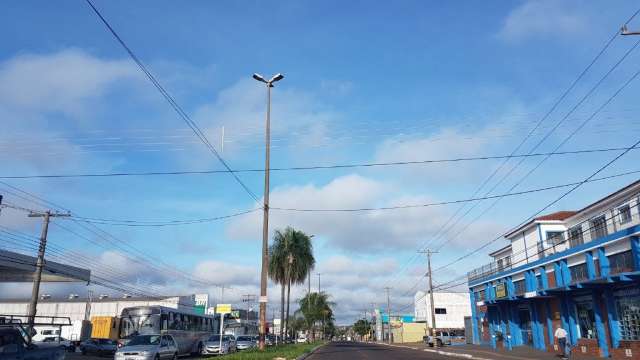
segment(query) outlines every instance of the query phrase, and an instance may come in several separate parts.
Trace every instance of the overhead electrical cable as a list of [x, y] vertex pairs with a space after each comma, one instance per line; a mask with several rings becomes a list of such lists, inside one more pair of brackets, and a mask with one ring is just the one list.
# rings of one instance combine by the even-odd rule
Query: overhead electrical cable
[[[270, 168], [270, 171], [293, 171], [316, 170], [350, 168], [356, 168], [379, 167], [410, 165], [433, 164], [457, 162], [506, 159], [515, 158], [530, 158], [534, 157], [585, 154], [602, 153], [624, 150], [626, 148], [615, 147], [610, 148], [603, 148], [536, 153], [509, 155], [496, 155], [437, 159], [404, 161], [378, 162], [308, 166], [292, 167], [280, 167]], [[186, 171], [164, 171], [130, 172], [92, 173], [70, 174], [15, 175], [8, 175], [0, 176], [0, 179], [41, 179], [99, 177], [153, 176], [166, 175], [190, 175], [211, 174], [228, 173], [229, 170], [188, 170]], [[232, 171], [236, 173], [255, 172], [264, 172], [264, 169], [237, 169]]]
[[86, 0], [87, 3], [117, 41], [121, 45], [131, 58], [162, 95], [172, 108], [189, 127], [193, 132], [227, 170], [232, 175], [235, 180], [249, 195], [253, 200], [258, 201], [258, 198], [238, 176], [233, 172], [231, 168], [210, 142], [204, 133], [197, 124], [182, 108], [160, 83], [157, 79], [147, 68], [144, 64], [126, 43], [94, 5], [91, 0]]

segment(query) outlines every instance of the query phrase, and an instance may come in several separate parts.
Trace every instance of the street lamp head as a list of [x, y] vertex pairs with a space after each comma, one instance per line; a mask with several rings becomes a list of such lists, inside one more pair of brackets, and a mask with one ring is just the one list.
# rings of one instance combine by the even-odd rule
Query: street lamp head
[[284, 78], [284, 75], [280, 73], [274, 75], [269, 81], [270, 84], [278, 81]]
[[268, 83], [260, 74], [254, 73], [252, 76], [255, 80], [266, 83]]

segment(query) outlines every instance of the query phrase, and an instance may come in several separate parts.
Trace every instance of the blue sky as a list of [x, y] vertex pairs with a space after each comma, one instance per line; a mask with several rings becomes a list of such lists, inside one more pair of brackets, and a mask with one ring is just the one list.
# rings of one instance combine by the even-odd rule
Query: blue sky
[[[373, 2], [152, 2], [96, 1], [96, 6], [236, 169], [263, 167], [265, 89], [250, 78], [253, 72], [286, 74], [274, 90], [272, 167], [285, 167], [379, 161], [421, 160], [510, 153], [635, 9], [634, 2], [554, 1], [435, 2], [405, 1], [393, 5]], [[8, 35], [0, 45], [0, 140], [1, 176], [70, 173], [223, 169], [155, 90], [82, 0], [48, 3], [25, 1], [8, 4], [0, 17], [0, 31]], [[319, 273], [340, 307], [340, 321], [349, 321], [371, 302], [383, 303], [382, 286], [394, 282], [396, 306], [411, 302], [411, 296], [401, 296], [415, 285], [424, 264], [412, 258], [420, 243], [434, 236], [456, 206], [354, 214], [272, 212], [274, 229], [290, 224], [315, 236]], [[214, 217], [256, 207], [255, 203], [228, 174], [142, 177], [6, 180], [8, 183], [62, 205], [82, 216], [115, 219], [166, 220]], [[272, 172], [272, 207], [337, 208], [401, 205], [467, 198], [501, 161], [489, 161], [379, 168]], [[261, 220], [258, 213], [217, 222], [161, 228], [102, 227], [118, 238], [191, 274], [233, 287], [229, 301], [240, 301], [240, 294], [257, 291]], [[558, 190], [503, 200], [459, 237], [447, 234], [448, 244], [434, 262], [439, 266], [517, 224], [562, 193]], [[566, 150], [629, 146], [638, 138], [636, 85], [635, 81], [561, 149]], [[554, 156], [522, 183], [519, 190], [582, 180], [616, 153]], [[639, 55], [634, 51], [608, 78], [537, 150], [551, 151], [637, 70]], [[521, 150], [528, 152], [638, 39], [617, 38], [605, 54]], [[50, 242], [85, 253], [100, 264], [127, 264], [117, 249], [106, 250], [53, 226]], [[578, 208], [638, 178], [628, 176], [583, 187], [550, 210]], [[205, 291], [218, 298], [216, 288], [198, 288], [168, 276], [159, 276], [134, 268], [126, 271], [133, 284], [152, 283], [167, 292]], [[36, 235], [40, 224], [9, 208], [0, 215], [0, 225]], [[435, 280], [443, 283], [488, 260], [487, 256], [475, 256]], [[504, 193], [538, 161], [530, 158], [493, 192]], [[639, 169], [634, 151], [606, 171], [606, 175]], [[262, 196], [262, 173], [242, 173], [241, 178], [258, 196]], [[25, 296], [29, 286], [3, 285], [6, 295]], [[10, 194], [2, 184], [7, 201], [27, 207], [39, 206]], [[70, 288], [50, 285], [47, 291], [66, 293]], [[461, 224], [490, 205], [481, 203]], [[76, 224], [60, 220], [61, 224], [82, 231]], [[226, 135], [222, 151], [222, 126]]]

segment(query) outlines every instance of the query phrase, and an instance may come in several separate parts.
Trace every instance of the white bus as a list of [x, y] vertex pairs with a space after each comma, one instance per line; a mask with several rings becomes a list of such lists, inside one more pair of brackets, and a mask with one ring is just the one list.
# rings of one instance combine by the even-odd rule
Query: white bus
[[119, 344], [124, 345], [128, 340], [137, 335], [164, 334], [170, 334], [177, 343], [179, 355], [194, 354], [200, 354], [208, 337], [216, 333], [219, 326], [219, 319], [211, 315], [203, 315], [192, 312], [160, 306], [141, 306], [122, 309], [119, 332]]

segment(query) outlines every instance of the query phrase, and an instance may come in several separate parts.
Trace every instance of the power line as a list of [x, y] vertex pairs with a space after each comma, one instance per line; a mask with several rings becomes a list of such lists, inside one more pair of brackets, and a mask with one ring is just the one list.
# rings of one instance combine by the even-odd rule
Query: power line
[[110, 33], [114, 36], [117, 41], [125, 50], [132, 59], [138, 66], [141, 71], [143, 72], [174, 110], [190, 128], [193, 132], [218, 160], [232, 175], [236, 181], [249, 195], [253, 200], [258, 201], [258, 197], [252, 192], [232, 170], [227, 163], [209, 141], [206, 136], [198, 126], [166, 90], [159, 82], [153, 74], [148, 70], [144, 64], [118, 34], [115, 30], [90, 0], [86, 0], [87, 3], [108, 29]]
[[[270, 207], [274, 210], [300, 212], [364, 212], [386, 210], [393, 210], [413, 208], [419, 208], [473, 202], [490, 199], [494, 199], [521, 195], [545, 191], [563, 188], [584, 183], [581, 181], [579, 182], [575, 182], [532, 189], [495, 195], [466, 199], [418, 204], [413, 204], [393, 206], [383, 207], [349, 208], [334, 208], [330, 209], [308, 208], [290, 208]], [[602, 181], [623, 176], [639, 173], [640, 171], [632, 171], [598, 178], [590, 179], [586, 182], [593, 182]]]
[[[321, 165], [294, 167], [281, 167], [271, 168], [270, 171], [296, 171], [353, 168], [380, 167], [410, 165], [449, 163], [472, 161], [493, 160], [517, 158], [529, 158], [545, 156], [600, 153], [624, 150], [626, 148], [605, 148], [563, 151], [555, 152], [535, 153], [511, 155], [503, 155], [464, 157], [444, 159], [419, 160], [411, 161], [376, 162], [345, 164]], [[167, 175], [187, 175], [216, 174], [233, 172], [234, 173], [245, 173], [264, 172], [264, 169], [256, 169], [216, 170], [203, 170], [169, 171], [129, 172], [95, 173], [63, 174], [23, 175], [12, 175], [0, 176], [0, 179], [42, 179], [71, 178], [100, 177], [154, 176]]]

